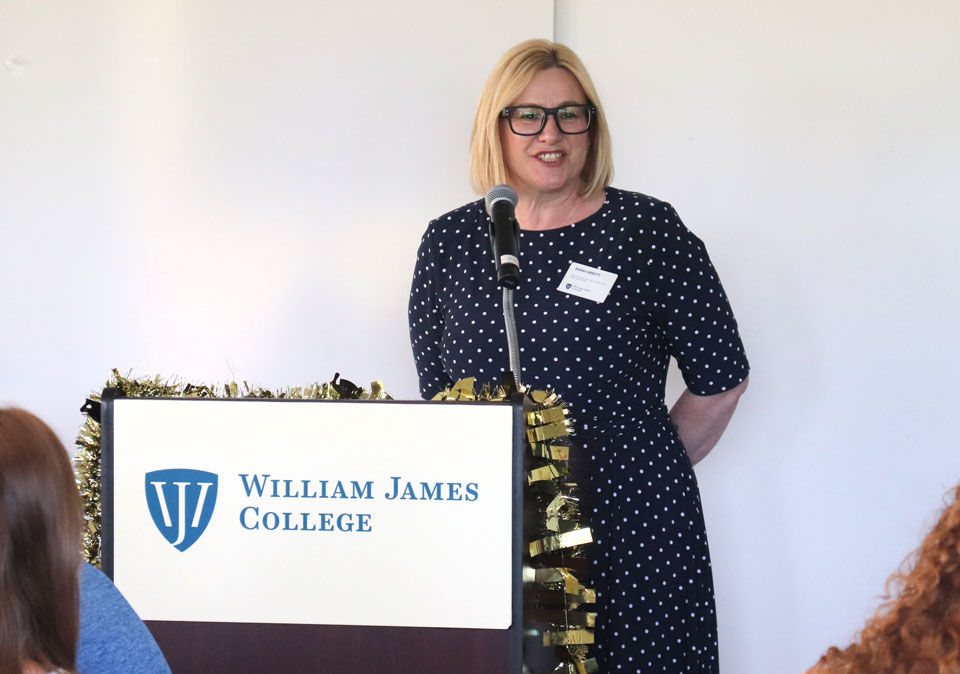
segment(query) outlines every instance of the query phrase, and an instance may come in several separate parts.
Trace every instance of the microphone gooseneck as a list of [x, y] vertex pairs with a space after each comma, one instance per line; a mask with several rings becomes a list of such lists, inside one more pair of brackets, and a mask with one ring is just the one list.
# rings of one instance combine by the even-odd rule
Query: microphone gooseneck
[[504, 287], [502, 293], [503, 312], [505, 323], [508, 346], [509, 366], [512, 373], [518, 390], [523, 392], [524, 388], [521, 376], [520, 355], [514, 313], [513, 289]]

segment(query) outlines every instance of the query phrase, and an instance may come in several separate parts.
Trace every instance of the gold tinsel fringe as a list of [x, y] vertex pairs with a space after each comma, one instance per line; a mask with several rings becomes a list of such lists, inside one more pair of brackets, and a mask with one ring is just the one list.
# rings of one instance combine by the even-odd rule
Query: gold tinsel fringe
[[[592, 644], [596, 613], [585, 608], [595, 608], [595, 591], [582, 585], [575, 575], [587, 566], [584, 547], [592, 542], [591, 530], [583, 525], [577, 489], [568, 465], [571, 451], [575, 451], [571, 438], [573, 427], [567, 406], [555, 391], [533, 391], [527, 393], [534, 408], [525, 417], [528, 454], [526, 465], [525, 521], [529, 524], [524, 533], [529, 547], [523, 574], [525, 594], [534, 597], [530, 618], [537, 621], [528, 626], [538, 632], [544, 646], [554, 646], [562, 662], [554, 671], [575, 674], [592, 674], [599, 671], [596, 660], [588, 656], [588, 644]], [[470, 400], [503, 401], [509, 399], [503, 387], [485, 384], [478, 393], [474, 391], [474, 378], [465, 378], [437, 394], [432, 400]]]

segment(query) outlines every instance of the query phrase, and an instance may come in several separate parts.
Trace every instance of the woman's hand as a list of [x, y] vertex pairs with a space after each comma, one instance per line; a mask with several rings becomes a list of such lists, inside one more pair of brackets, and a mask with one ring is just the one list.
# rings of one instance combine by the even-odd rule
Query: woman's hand
[[670, 416], [677, 429], [680, 438], [693, 465], [704, 458], [714, 447], [722, 435], [736, 408], [740, 397], [746, 389], [749, 381], [749, 377], [735, 387], [722, 393], [705, 396], [698, 396], [686, 389], [677, 400], [670, 412]]

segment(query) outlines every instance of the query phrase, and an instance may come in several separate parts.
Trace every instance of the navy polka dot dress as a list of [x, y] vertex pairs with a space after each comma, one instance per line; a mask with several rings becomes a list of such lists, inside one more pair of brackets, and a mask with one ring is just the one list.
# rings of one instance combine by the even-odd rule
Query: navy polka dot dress
[[[685, 228], [672, 206], [644, 195], [608, 188], [603, 208], [580, 222], [548, 231], [521, 231], [521, 282], [514, 298], [524, 384], [537, 388], [554, 388], [569, 402], [582, 449], [576, 466], [594, 534], [592, 582], [599, 593], [595, 653], [604, 672], [718, 672], [717, 637], [710, 559], [695, 474], [664, 405], [665, 382], [670, 356], [676, 358], [688, 389], [699, 395], [716, 394], [744, 381], [749, 369], [732, 311], [702, 242]], [[409, 303], [410, 332], [423, 397], [429, 398], [461, 377], [475, 376], [479, 382], [499, 382], [501, 372], [509, 368], [507, 345], [484, 204], [479, 200], [431, 221], [421, 243]], [[562, 292], [557, 287], [573, 262], [617, 274], [616, 282], [602, 304]]]

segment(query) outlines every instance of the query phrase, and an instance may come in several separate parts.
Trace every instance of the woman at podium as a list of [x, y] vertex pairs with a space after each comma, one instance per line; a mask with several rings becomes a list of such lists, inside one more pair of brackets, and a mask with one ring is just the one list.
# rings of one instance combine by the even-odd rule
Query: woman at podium
[[[495, 67], [482, 92], [475, 119], [470, 150], [470, 178], [478, 194], [505, 182], [517, 191], [516, 218], [520, 226], [520, 284], [514, 294], [524, 382], [534, 388], [555, 388], [571, 405], [582, 455], [578, 480], [584, 484], [595, 538], [592, 581], [598, 590], [597, 657], [603, 671], [717, 672], [718, 668], [716, 623], [709, 552], [693, 465], [714, 448], [747, 385], [749, 367], [729, 302], [702, 242], [684, 226], [671, 204], [643, 194], [612, 187], [611, 140], [599, 96], [582, 62], [568, 47], [544, 40], [530, 40], [509, 50]], [[507, 345], [483, 199], [455, 209], [431, 222], [421, 241], [409, 303], [410, 332], [422, 395], [428, 398], [464, 376], [495, 382], [508, 366]], [[687, 388], [668, 411], [663, 395], [670, 357], [677, 360]]]

